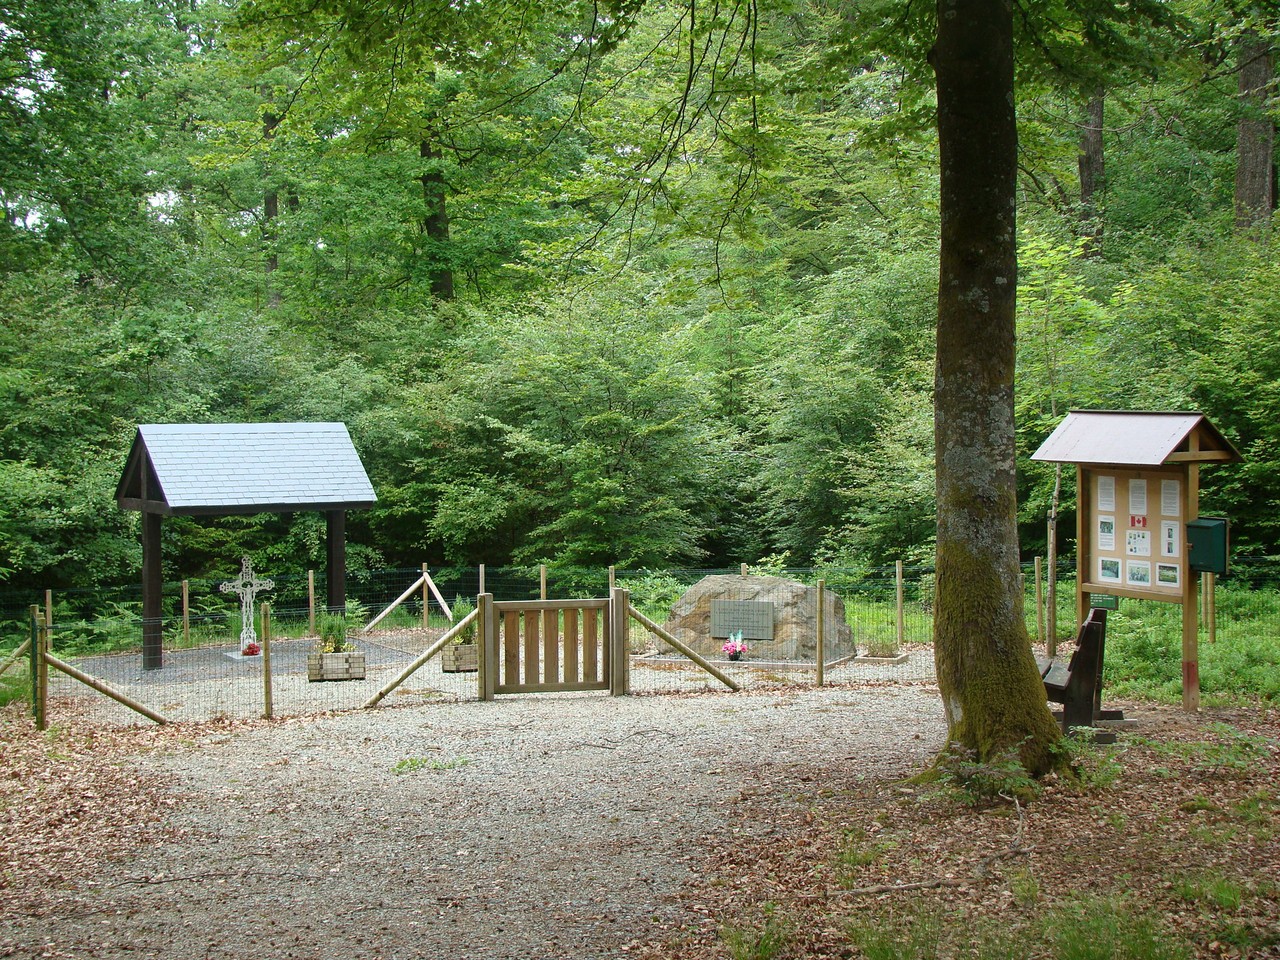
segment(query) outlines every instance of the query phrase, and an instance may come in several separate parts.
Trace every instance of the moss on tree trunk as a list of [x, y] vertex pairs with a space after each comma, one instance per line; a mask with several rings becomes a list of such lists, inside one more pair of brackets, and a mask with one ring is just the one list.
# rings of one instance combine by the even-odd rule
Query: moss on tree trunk
[[941, 258], [935, 382], [935, 424], [937, 495], [937, 597], [934, 628], [937, 671], [952, 740], [988, 760], [1015, 749], [1030, 772], [1041, 775], [1055, 764], [1051, 747], [1060, 735], [1048, 709], [1026, 631], [1019, 571], [1016, 514], [1014, 402], [1016, 253], [1016, 123], [1013, 105], [1013, 27], [1011, 7], [1005, 0], [938, 0], [938, 37], [929, 57], [937, 75], [941, 184]]

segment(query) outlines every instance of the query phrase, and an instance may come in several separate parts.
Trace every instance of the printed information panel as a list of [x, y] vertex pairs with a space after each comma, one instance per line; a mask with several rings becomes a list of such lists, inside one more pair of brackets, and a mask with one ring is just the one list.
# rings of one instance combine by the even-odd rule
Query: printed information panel
[[1090, 472], [1089, 493], [1092, 509], [1090, 582], [1101, 587], [1110, 585], [1167, 599], [1181, 595], [1185, 573], [1185, 552], [1182, 538], [1185, 480], [1161, 471], [1104, 471]]

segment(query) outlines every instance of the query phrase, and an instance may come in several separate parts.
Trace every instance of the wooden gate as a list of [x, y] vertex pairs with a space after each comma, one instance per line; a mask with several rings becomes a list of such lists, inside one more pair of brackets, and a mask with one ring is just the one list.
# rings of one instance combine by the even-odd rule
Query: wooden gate
[[488, 700], [499, 694], [601, 690], [618, 696], [628, 693], [627, 619], [628, 599], [626, 590], [614, 590], [609, 599], [494, 601], [490, 594], [482, 594], [478, 606], [482, 643], [479, 685], [482, 699]]

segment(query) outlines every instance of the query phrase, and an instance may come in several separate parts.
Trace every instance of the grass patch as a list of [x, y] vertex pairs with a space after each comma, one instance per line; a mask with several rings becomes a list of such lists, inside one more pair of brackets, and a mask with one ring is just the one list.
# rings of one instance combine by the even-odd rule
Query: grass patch
[[392, 772], [396, 775], [405, 775], [424, 770], [438, 771], [458, 769], [473, 763], [471, 759], [464, 757], [448, 759], [417, 757], [408, 757], [397, 762], [392, 768]]
[[943, 913], [936, 905], [916, 902], [901, 916], [884, 913], [861, 917], [847, 926], [849, 944], [868, 960], [938, 960], [963, 957], [967, 960], [1010, 960], [1014, 958], [1052, 956], [1057, 960], [1189, 960], [1194, 955], [1190, 945], [1156, 920], [1129, 908], [1123, 900], [1099, 897], [1062, 902], [1048, 907], [1034, 920], [1022, 922], [1009, 917], [976, 921], [958, 912]]
[[790, 938], [790, 932], [787, 926], [777, 915], [776, 907], [772, 904], [764, 904], [764, 918], [759, 924], [747, 925], [726, 925], [720, 928], [719, 935], [732, 960], [772, 960], [783, 955]]
[[32, 689], [29, 671], [22, 665], [17, 665], [0, 677], [0, 708], [16, 701], [30, 701]]

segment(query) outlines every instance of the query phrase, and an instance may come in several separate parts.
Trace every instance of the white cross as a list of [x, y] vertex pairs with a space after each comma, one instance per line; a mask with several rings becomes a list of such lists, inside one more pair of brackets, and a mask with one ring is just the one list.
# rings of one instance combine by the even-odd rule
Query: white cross
[[259, 592], [274, 589], [274, 582], [269, 579], [258, 579], [254, 577], [250, 557], [243, 557], [239, 579], [221, 583], [219, 589], [225, 593], [235, 592], [241, 597], [242, 619], [242, 628], [240, 636], [241, 654], [252, 644], [256, 645], [253, 608], [255, 597]]

